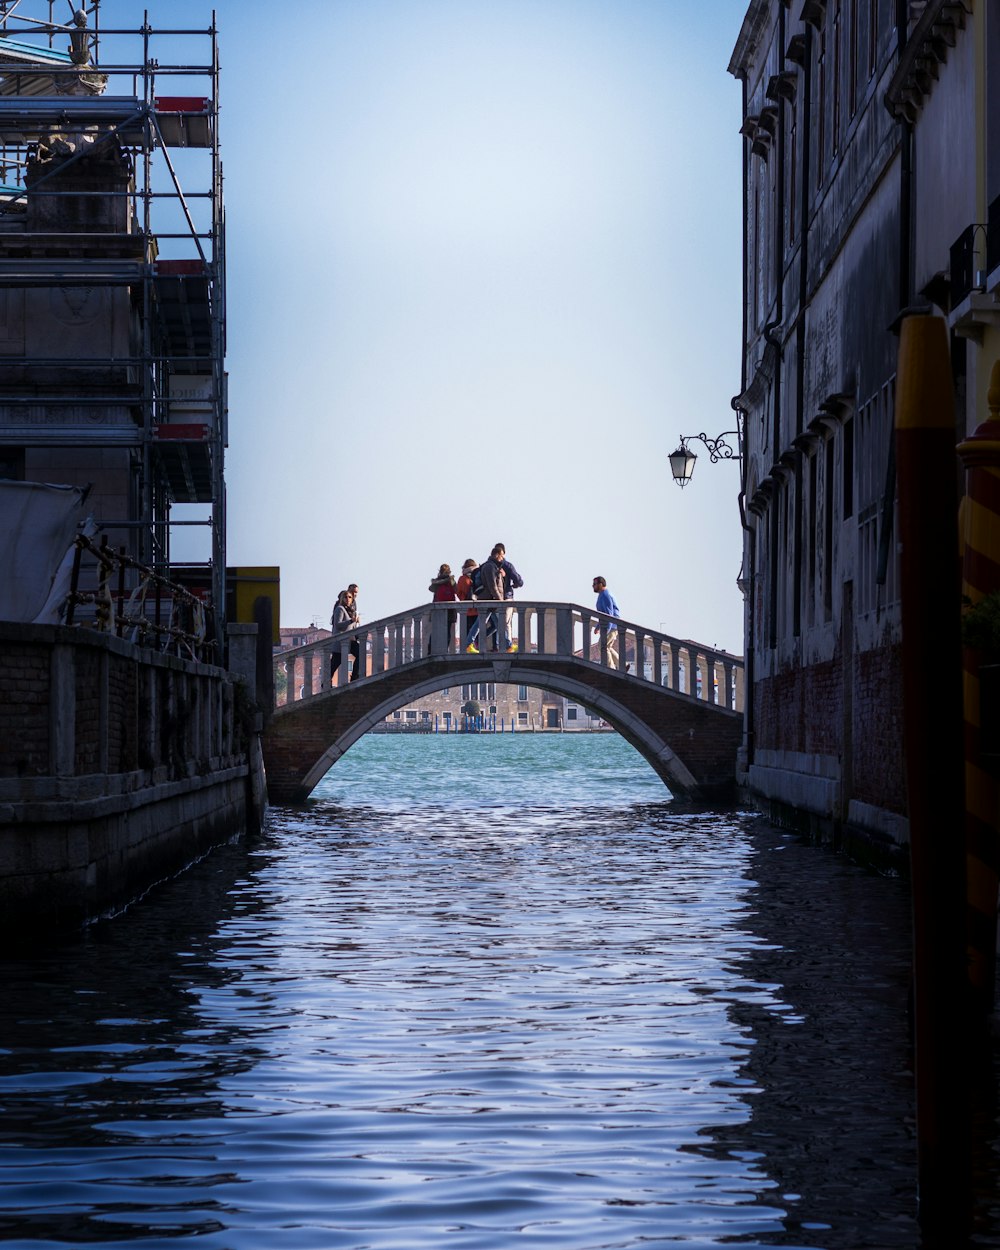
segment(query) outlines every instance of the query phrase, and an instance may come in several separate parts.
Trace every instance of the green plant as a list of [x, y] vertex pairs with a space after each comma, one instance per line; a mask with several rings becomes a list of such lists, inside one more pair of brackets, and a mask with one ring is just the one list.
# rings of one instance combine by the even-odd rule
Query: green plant
[[973, 604], [965, 597], [962, 618], [962, 641], [964, 646], [985, 652], [1000, 655], [1000, 590], [985, 595], [978, 603]]

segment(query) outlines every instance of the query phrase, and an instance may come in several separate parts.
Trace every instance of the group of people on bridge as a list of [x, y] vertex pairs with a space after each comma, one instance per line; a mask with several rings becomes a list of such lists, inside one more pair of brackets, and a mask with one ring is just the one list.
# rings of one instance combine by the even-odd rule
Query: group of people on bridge
[[[465, 561], [458, 579], [453, 575], [449, 564], [443, 562], [428, 586], [434, 603], [474, 602], [511, 603], [515, 589], [523, 588], [524, 580], [506, 556], [505, 544], [498, 542], [482, 565], [471, 557]], [[485, 633], [481, 634], [481, 616], [477, 606], [470, 606], [465, 610], [464, 650], [470, 654], [479, 654], [481, 649], [496, 652], [517, 652], [518, 643], [513, 636], [514, 607], [495, 608], [485, 613]], [[334, 635], [355, 629], [361, 624], [357, 606], [358, 586], [353, 583], [338, 595], [331, 622]], [[597, 595], [596, 610], [615, 619], [620, 616], [619, 608], [603, 576], [595, 576], [591, 585]], [[619, 663], [617, 626], [609, 624], [606, 635], [607, 659], [610, 667], [617, 668]], [[348, 645], [352, 659], [350, 681], [358, 676], [360, 645], [356, 636]], [[341, 662], [342, 650], [332, 652], [330, 674], [331, 684]], [[455, 628], [459, 609], [447, 609], [449, 633]], [[599, 627], [594, 626], [594, 635], [599, 633]]]
[[[436, 577], [432, 579], [428, 589], [432, 592], [433, 602], [473, 601], [477, 599], [493, 602], [513, 601], [514, 590], [523, 587], [523, 579], [507, 558], [504, 543], [496, 543], [487, 560], [480, 564], [472, 558], [465, 560], [458, 580], [454, 577], [448, 564], [442, 564]], [[483, 641], [485, 650], [516, 652], [519, 646], [512, 633], [513, 607], [487, 612], [485, 637], [480, 638], [480, 615], [477, 607], [468, 607], [465, 616], [465, 651], [471, 654], [479, 654], [478, 642]], [[449, 631], [453, 628], [457, 617], [457, 610], [449, 609], [448, 614]]]

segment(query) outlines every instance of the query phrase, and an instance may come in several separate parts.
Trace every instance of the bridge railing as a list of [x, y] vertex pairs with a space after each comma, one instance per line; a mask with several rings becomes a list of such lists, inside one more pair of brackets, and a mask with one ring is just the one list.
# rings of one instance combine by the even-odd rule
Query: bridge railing
[[458, 670], [482, 664], [483, 658], [511, 658], [503, 653], [489, 650], [489, 619], [499, 612], [518, 659], [529, 664], [552, 658], [572, 659], [586, 666], [615, 669], [627, 680], [664, 687], [679, 695], [735, 711], [744, 710], [744, 674], [742, 658], [689, 640], [684, 640], [574, 604], [520, 600], [495, 603], [479, 600], [475, 602], [480, 624], [477, 653], [467, 652], [467, 604], [426, 604], [308, 645], [281, 651], [274, 656], [276, 703], [279, 707], [322, 695], [345, 686], [349, 680], [371, 681], [431, 657], [452, 657]]

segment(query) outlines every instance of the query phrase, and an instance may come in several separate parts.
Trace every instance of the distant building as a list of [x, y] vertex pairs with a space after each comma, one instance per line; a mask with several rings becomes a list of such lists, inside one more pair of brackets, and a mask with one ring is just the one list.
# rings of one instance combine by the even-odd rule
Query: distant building
[[601, 718], [579, 703], [531, 686], [488, 682], [479, 682], [448, 687], [425, 696], [396, 710], [386, 718], [387, 723], [429, 727], [440, 732], [461, 729], [468, 715], [464, 710], [471, 704], [478, 705], [483, 723], [488, 728], [503, 726], [505, 731], [588, 730], [608, 728]]
[[750, 4], [729, 67], [744, 87], [744, 346], [742, 391], [734, 400], [744, 426], [747, 707], [746, 782], [771, 816], [838, 836], [857, 834], [893, 848], [909, 837], [902, 737], [901, 640], [893, 438], [898, 321], [905, 310], [939, 314], [949, 329], [956, 398], [956, 442], [986, 419], [985, 397], [991, 365], [1000, 357], [1000, 129], [986, 122], [1000, 116], [1000, 7], [980, 0], [892, 4], [883, 0], [756, 0]]
[[274, 649], [275, 654], [290, 648], [305, 646], [332, 637], [332, 630], [314, 625], [309, 626], [289, 627], [283, 627], [279, 629], [280, 643]]

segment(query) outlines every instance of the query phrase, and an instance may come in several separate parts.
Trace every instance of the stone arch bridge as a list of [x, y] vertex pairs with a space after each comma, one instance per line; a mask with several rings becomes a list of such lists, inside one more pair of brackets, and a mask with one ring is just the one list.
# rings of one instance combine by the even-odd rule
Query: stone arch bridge
[[[504, 604], [476, 603], [484, 622], [491, 611], [508, 612], [517, 650], [469, 654], [464, 647], [465, 604], [458, 606], [457, 620], [449, 621], [449, 605], [427, 604], [313, 644], [281, 652], [274, 659], [278, 703], [264, 733], [263, 748], [270, 801], [290, 804], [304, 800], [331, 766], [366, 732], [403, 704], [444, 687], [485, 681], [529, 685], [571, 698], [596, 711], [644, 756], [674, 795], [720, 798], [732, 794], [743, 725], [743, 659], [572, 604], [518, 600]], [[359, 659], [357, 678], [348, 681], [352, 645], [356, 640]], [[342, 659], [331, 683], [331, 655], [338, 650]]]

